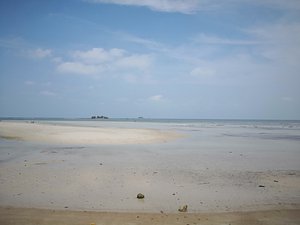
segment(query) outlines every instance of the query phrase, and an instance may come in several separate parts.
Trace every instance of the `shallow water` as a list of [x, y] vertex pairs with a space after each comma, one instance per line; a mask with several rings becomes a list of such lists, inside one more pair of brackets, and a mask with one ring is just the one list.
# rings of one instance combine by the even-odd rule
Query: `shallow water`
[[[34, 122], [64, 125], [78, 126], [157, 129], [164, 131], [175, 131], [185, 135], [182, 138], [164, 143], [120, 145], [58, 145], [0, 139], [0, 206], [9, 205], [23, 207], [60, 208], [68, 207], [70, 209], [126, 211], [146, 211], [157, 212], [161, 210], [172, 212], [176, 211], [180, 205], [188, 204], [192, 212], [216, 210], [220, 211], [255, 208], [267, 205], [287, 205], [300, 203], [299, 187], [300, 167], [300, 123], [296, 121], [169, 121], [137, 121], [45, 121]], [[144, 193], [146, 197], [144, 201], [137, 201], [136, 196], [139, 192]], [[258, 188], [259, 184], [267, 185], [267, 189]], [[279, 183], [273, 183], [277, 179]]]

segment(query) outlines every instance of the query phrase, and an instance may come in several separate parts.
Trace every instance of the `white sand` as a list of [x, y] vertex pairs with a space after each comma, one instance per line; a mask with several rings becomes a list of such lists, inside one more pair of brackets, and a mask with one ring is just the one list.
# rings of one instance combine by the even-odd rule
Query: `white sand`
[[61, 125], [47, 124], [23, 122], [0, 122], [0, 137], [8, 139], [39, 142], [57, 144], [107, 144], [137, 144], [146, 143], [165, 142], [180, 137], [179, 135], [173, 132], [162, 132], [158, 130], [148, 129], [135, 129], [117, 128], [85, 127]]

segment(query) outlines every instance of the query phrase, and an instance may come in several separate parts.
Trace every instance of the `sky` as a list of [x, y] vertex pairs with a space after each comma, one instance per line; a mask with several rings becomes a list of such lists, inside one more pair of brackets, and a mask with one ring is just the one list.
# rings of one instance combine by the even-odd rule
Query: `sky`
[[115, 118], [135, 118], [141, 116], [147, 118], [229, 119], [300, 119], [300, 0], [294, 0], [112, 0], [0, 0], [0, 117], [64, 117], [73, 118], [103, 115]]

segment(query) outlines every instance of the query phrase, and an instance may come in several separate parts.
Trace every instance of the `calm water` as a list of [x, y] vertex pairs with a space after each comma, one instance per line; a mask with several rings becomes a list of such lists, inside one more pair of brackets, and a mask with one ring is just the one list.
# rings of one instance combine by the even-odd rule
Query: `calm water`
[[0, 118], [0, 120], [21, 121], [38, 121], [47, 123], [64, 122], [75, 123], [88, 125], [95, 124], [111, 122], [125, 122], [144, 123], [167, 124], [178, 124], [190, 126], [212, 125], [221, 126], [229, 125], [238, 126], [261, 126], [278, 128], [295, 129], [300, 129], [300, 120], [237, 120], [215, 119], [159, 119], [137, 118], [120, 118], [100, 119], [78, 118]]
[[[41, 207], [48, 208], [57, 207], [63, 209], [66, 204], [73, 209], [105, 210], [114, 209], [125, 210], [142, 210], [135, 197], [138, 192], [147, 192], [147, 202], [142, 209], [153, 211], [153, 209], [177, 211], [177, 205], [186, 204], [186, 199], [191, 209], [203, 211], [210, 209], [226, 209], [227, 204], [234, 198], [238, 199], [232, 209], [238, 209], [246, 203], [252, 205], [278, 204], [276, 202], [299, 203], [299, 188], [268, 192], [256, 188], [270, 175], [270, 184], [274, 185], [273, 179], [280, 179], [274, 175], [298, 174], [300, 170], [300, 121], [209, 120], [118, 119], [102, 120], [76, 119], [33, 119], [27, 118], [22, 121], [73, 126], [105, 127], [126, 128], [143, 128], [177, 132], [183, 134], [183, 138], [163, 143], [123, 145], [76, 145], [70, 144], [66, 145], [39, 143], [0, 139], [0, 205], [11, 205], [21, 207]], [[222, 205], [213, 198], [223, 198], [226, 204]], [[176, 200], [172, 194], [176, 192], [181, 200]], [[226, 191], [226, 195], [221, 194]], [[199, 205], [199, 201], [204, 203]]]

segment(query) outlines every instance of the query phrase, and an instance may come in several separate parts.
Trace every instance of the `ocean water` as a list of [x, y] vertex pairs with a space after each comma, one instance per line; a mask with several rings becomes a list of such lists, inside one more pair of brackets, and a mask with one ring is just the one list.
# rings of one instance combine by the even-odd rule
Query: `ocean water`
[[245, 126], [254, 127], [264, 127], [267, 129], [300, 129], [300, 120], [247, 120], [215, 119], [159, 119], [137, 118], [120, 118], [100, 119], [78, 118], [14, 118], [0, 117], [0, 121], [2, 120], [15, 121], [33, 121], [47, 123], [65, 123], [81, 125], [97, 125], [111, 122], [112, 123], [132, 123], [136, 123], [140, 124], [144, 123], [151, 124], [178, 124], [192, 127], [203, 126], [236, 126], [247, 127]]

